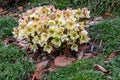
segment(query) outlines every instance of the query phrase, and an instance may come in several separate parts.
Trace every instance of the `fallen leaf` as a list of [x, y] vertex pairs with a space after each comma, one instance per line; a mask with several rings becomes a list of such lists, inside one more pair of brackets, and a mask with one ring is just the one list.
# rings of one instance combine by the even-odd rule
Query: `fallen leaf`
[[81, 44], [79, 47], [79, 51], [84, 51], [82, 52], [87, 51], [90, 49], [91, 45], [89, 44]]
[[101, 17], [104, 19], [109, 18], [114, 19], [115, 17], [110, 13], [106, 13]]
[[44, 70], [44, 66], [40, 66], [37, 70], [36, 69], [32, 77], [32, 80], [36, 80], [37, 79], [41, 80], [44, 75], [43, 74]]
[[119, 51], [120, 50], [116, 50], [112, 52], [112, 54], [107, 58], [111, 58], [111, 59], [116, 57], [118, 55]]
[[54, 64], [53, 64], [47, 69], [51, 72], [54, 71], [58, 68], [60, 67], [58, 66], [57, 66]]
[[59, 56], [55, 58], [54, 63], [57, 67], [58, 66], [63, 67], [68, 65], [72, 63], [77, 59], [73, 58], [68, 58], [64, 56]]
[[111, 71], [107, 70], [103, 67], [101, 65], [95, 64], [94, 63], [94, 68], [97, 70], [102, 72], [106, 74], [111, 74]]
[[83, 59], [93, 58], [94, 55], [91, 53], [86, 53], [85, 55], [84, 53]]
[[112, 52], [108, 58], [106, 58], [104, 62], [106, 62], [106, 63], [110, 61], [112, 59], [116, 57], [120, 51], [118, 50], [116, 50]]
[[46, 65], [47, 65], [49, 61], [47, 60], [41, 62], [36, 64], [36, 68], [38, 68], [42, 66], [46, 67]]
[[32, 80], [35, 80], [35, 77], [37, 79], [41, 79], [44, 75], [43, 76], [44, 69], [48, 63], [50, 61], [47, 60], [45, 61], [43, 61], [37, 64], [36, 63], [36, 68], [37, 68], [33, 75]]
[[108, 58], [107, 58], [103, 61], [106, 63], [107, 63], [111, 60]]
[[83, 46], [82, 50], [85, 51], [89, 51], [91, 47], [91, 45], [87, 45], [87, 44]]

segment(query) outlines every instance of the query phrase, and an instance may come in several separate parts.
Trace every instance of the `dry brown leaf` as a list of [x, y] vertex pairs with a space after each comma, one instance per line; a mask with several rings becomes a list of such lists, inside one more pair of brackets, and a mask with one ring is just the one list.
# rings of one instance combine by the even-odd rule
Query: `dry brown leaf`
[[54, 71], [58, 68], [60, 67], [53, 64], [47, 69], [51, 72]]
[[54, 63], [57, 67], [58, 66], [63, 67], [68, 65], [72, 63], [77, 59], [73, 58], [68, 58], [64, 56], [59, 56], [55, 58]]
[[91, 53], [86, 53], [85, 55], [84, 53], [83, 59], [93, 58], [95, 56]]
[[41, 62], [37, 64], [36, 63], [36, 68], [37, 68], [33, 75], [32, 80], [36, 80], [34, 79], [42, 80], [40, 79], [44, 76], [43, 72], [44, 74], [44, 69], [47, 65], [49, 61], [47, 60]]
[[91, 46], [90, 44], [81, 44], [79, 47], [79, 51], [84, 51], [82, 52], [86, 51], [90, 51], [89, 50]]
[[106, 58], [104, 62], [106, 62], [106, 63], [110, 61], [112, 59], [116, 57], [120, 51], [118, 50], [116, 50], [112, 52], [108, 58]]
[[111, 74], [111, 71], [105, 69], [105, 68], [98, 64], [94, 64], [94, 68], [97, 70], [102, 72], [106, 74]]
[[101, 17], [104, 19], [109, 18], [114, 19], [115, 17], [110, 13], [106, 13]]
[[44, 70], [44, 66], [40, 66], [34, 73], [32, 77], [32, 80], [36, 80], [37, 79], [41, 80], [44, 75], [43, 74]]
[[86, 51], [87, 50], [88, 51], [91, 47], [91, 45], [84, 45], [82, 49], [82, 50]]
[[119, 51], [117, 50], [113, 51], [112, 54], [107, 58], [111, 58], [111, 59], [116, 57], [118, 55]]
[[110, 61], [107, 57], [104, 61], [106, 63], [108, 63]]
[[38, 68], [42, 66], [46, 67], [46, 65], [47, 65], [49, 61], [47, 60], [41, 62], [36, 64], [36, 68]]

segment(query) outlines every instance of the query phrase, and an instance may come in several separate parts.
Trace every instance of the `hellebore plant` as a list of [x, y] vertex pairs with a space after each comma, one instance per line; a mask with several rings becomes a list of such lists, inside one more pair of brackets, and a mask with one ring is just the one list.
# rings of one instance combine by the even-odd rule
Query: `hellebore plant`
[[56, 9], [52, 6], [45, 6], [41, 7], [37, 7], [30, 10], [26, 10], [28, 11], [24, 13], [20, 16], [19, 22], [19, 26], [15, 28], [14, 29], [13, 33], [15, 38], [18, 40], [26, 39], [29, 44], [30, 44], [30, 48], [35, 51], [38, 50], [39, 47], [41, 47], [43, 51], [46, 51], [47, 53], [51, 53], [51, 52], [56, 50], [57, 49], [61, 48], [61, 47], [69, 45], [70, 46], [70, 50], [78, 51], [78, 47], [80, 44], [89, 42], [89, 38], [90, 39], [87, 34], [88, 34], [87, 30], [85, 29], [89, 26], [89, 22], [90, 14], [89, 16], [90, 10], [89, 12], [87, 8], [79, 9], [70, 9], [62, 10]]

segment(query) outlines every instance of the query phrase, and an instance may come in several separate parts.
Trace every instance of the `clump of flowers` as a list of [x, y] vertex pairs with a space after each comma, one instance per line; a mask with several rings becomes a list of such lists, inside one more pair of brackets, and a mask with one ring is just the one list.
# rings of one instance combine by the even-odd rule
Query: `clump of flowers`
[[15, 27], [13, 33], [15, 38], [17, 38], [17, 40], [21, 40], [26, 39], [30, 45], [30, 48], [35, 51], [39, 49], [40, 48], [42, 48], [42, 50], [48, 52], [46, 53], [51, 53], [51, 52], [56, 50], [57, 49], [63, 48], [63, 47], [68, 45], [70, 46], [70, 50], [78, 51], [78, 45], [83, 43], [87, 43], [89, 40], [90, 39], [87, 34], [88, 34], [87, 30], [86, 29], [88, 26], [90, 15], [89, 16], [90, 10], [89, 12], [87, 8], [79, 9], [70, 9], [62, 10], [56, 9], [52, 6], [45, 6], [41, 7], [37, 7], [30, 10], [22, 14], [19, 20], [19, 25], [16, 29]]

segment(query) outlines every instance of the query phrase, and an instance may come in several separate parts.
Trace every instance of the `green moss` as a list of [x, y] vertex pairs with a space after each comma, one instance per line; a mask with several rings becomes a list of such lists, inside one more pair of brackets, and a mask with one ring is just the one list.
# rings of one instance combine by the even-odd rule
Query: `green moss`
[[18, 50], [15, 46], [5, 45], [1, 42], [3, 41], [0, 41], [0, 80], [25, 80], [23, 79], [29, 80], [27, 79], [31, 76], [29, 75], [34, 71], [34, 67], [35, 68], [33, 63], [28, 61], [28, 59], [25, 59], [21, 57], [26, 54], [26, 52], [22, 50]]
[[0, 39], [3, 38], [10, 36], [12, 36], [13, 27], [19, 26], [18, 25], [17, 19], [12, 17], [6, 16], [2, 17], [0, 19]]
[[106, 19], [108, 20], [103, 21], [96, 25], [90, 28], [89, 31], [91, 39], [102, 41], [101, 40], [103, 41], [101, 48], [104, 54], [109, 54], [113, 51], [116, 50], [120, 50], [120, 45], [119, 47], [120, 43], [120, 19], [118, 18], [113, 20]]
[[100, 72], [93, 69], [93, 65], [96, 63], [99, 63], [96, 61], [101, 60], [102, 60], [102, 57], [101, 56], [96, 58], [92, 59], [87, 60], [89, 59], [87, 59], [79, 61], [66, 67], [58, 69], [57, 71], [50, 73], [50, 75], [46, 78], [49, 80], [102, 80], [100, 79], [105, 80], [108, 78], [105, 76], [105, 75]]
[[[31, 74], [31, 72], [32, 74], [35, 68], [33, 62], [29, 62], [29, 60], [28, 59], [24, 59], [23, 56], [26, 55], [26, 51], [21, 50], [20, 51], [17, 47], [9, 45], [4, 45], [2, 41], [0, 40], [0, 80], [28, 80]], [[13, 27], [19, 26], [18, 25], [18, 23], [16, 18], [7, 16], [3, 16], [5, 17], [1, 17], [0, 20], [0, 39], [1, 39], [8, 37], [8, 36], [12, 36]]]

